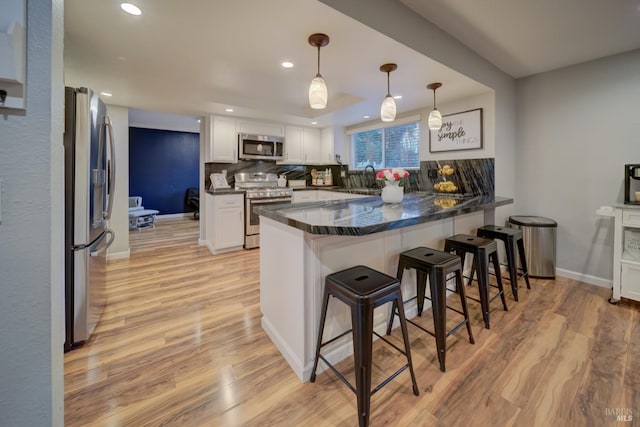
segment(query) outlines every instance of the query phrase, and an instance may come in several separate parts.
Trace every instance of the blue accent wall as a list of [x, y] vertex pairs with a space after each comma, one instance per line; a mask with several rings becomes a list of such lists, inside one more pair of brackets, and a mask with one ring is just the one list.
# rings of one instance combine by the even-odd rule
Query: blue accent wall
[[142, 196], [144, 209], [153, 209], [158, 210], [160, 214], [168, 214], [183, 213], [188, 211], [184, 204], [186, 188], [199, 188], [199, 155], [200, 151], [199, 134], [195, 133], [129, 127], [129, 196]]

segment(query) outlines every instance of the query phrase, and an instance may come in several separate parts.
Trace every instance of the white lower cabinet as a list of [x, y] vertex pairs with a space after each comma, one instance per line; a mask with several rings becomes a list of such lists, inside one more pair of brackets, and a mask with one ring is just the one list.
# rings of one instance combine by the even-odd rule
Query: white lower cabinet
[[614, 263], [613, 280], [613, 300], [618, 300], [622, 297], [637, 301], [640, 301], [640, 254], [639, 250], [640, 244], [640, 208], [636, 207], [627, 207], [616, 207], [614, 215], [615, 220], [614, 227], [614, 255], [613, 259]]
[[207, 194], [206, 219], [206, 239], [209, 250], [214, 254], [222, 253], [242, 249], [244, 242], [244, 195], [240, 194], [222, 195], [215, 195]]
[[621, 296], [627, 298], [637, 301], [640, 301], [640, 263], [623, 260], [621, 262]]
[[318, 200], [317, 197], [318, 190], [309, 190], [305, 191], [293, 191], [292, 203], [300, 203], [313, 202]]
[[317, 195], [317, 200], [320, 201], [326, 201], [343, 199], [342, 195], [343, 193], [331, 191], [322, 190], [318, 190], [316, 191]]

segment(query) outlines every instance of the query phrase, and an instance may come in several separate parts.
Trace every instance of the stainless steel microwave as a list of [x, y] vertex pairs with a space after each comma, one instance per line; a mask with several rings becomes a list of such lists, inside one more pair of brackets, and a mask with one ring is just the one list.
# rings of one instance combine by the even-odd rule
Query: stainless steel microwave
[[238, 151], [240, 159], [280, 160], [284, 159], [284, 138], [279, 136], [259, 135], [240, 133], [242, 134], [238, 134]]

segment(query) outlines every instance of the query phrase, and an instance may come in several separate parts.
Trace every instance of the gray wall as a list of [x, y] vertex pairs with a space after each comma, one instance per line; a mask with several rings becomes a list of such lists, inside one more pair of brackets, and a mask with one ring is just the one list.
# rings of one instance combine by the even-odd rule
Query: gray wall
[[63, 102], [63, 0], [28, 0], [26, 116], [0, 116], [0, 177], [2, 181], [2, 213], [0, 227], [0, 326], [0, 424], [8, 426], [58, 426], [63, 424], [63, 287], [64, 279], [63, 228]]
[[640, 163], [640, 50], [626, 53], [517, 80], [517, 168], [516, 207], [518, 212], [550, 217], [559, 222], [557, 267], [563, 270], [561, 274], [597, 283], [597, 278], [612, 280], [612, 258], [613, 232], [610, 219], [598, 219], [594, 211], [600, 206], [623, 200], [623, 165], [627, 163]]
[[[397, 1], [391, 0], [319, 0], [323, 3], [359, 21], [421, 53], [495, 90], [495, 140], [496, 194], [503, 196], [515, 196], [515, 80], [457, 40]], [[512, 206], [496, 209], [496, 220], [501, 223], [512, 213]], [[429, 83], [427, 75], [425, 83]]]

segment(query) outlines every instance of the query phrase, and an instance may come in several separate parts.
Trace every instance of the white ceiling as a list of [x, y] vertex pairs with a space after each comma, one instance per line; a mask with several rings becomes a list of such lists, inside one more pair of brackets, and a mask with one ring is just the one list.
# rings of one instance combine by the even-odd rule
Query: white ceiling
[[[438, 92], [438, 104], [486, 92], [490, 89], [410, 49], [315, 0], [131, 0], [144, 10], [141, 16], [131, 16], [121, 11], [118, 0], [65, 0], [65, 84], [114, 93], [106, 102], [140, 109], [196, 116], [214, 113], [305, 125], [317, 120], [318, 126], [347, 125], [367, 121], [363, 115], [379, 118], [379, 106], [386, 92], [386, 76], [378, 67], [385, 62], [396, 62], [399, 68], [391, 74], [391, 93], [404, 96], [398, 103], [399, 114], [431, 106], [433, 94], [424, 87], [437, 80], [445, 84]], [[509, 74], [519, 77], [640, 47], [639, 0], [400, 0], [405, 4], [456, 37]], [[321, 50], [321, 71], [329, 87], [329, 101], [327, 110], [310, 110], [307, 100], [308, 86], [316, 71], [316, 51], [306, 40], [315, 31], [330, 35], [331, 42]], [[296, 67], [286, 71], [279, 64], [286, 59], [292, 61]]]
[[515, 79], [615, 54], [640, 48], [640, 0], [415, 0], [399, 0], [404, 4], [456, 38]]
[[[65, 84], [73, 86], [88, 86], [98, 92], [108, 91], [114, 94], [107, 102], [142, 109], [193, 115], [210, 113], [229, 114], [224, 110], [231, 106], [234, 115], [307, 125], [316, 120], [319, 126], [351, 124], [366, 121], [363, 116], [379, 117], [380, 104], [386, 93], [386, 74], [379, 71], [380, 64], [396, 62], [399, 68], [391, 74], [391, 93], [404, 96], [397, 102], [399, 113], [431, 106], [433, 94], [425, 88], [429, 82], [440, 81], [445, 85], [438, 92], [439, 102], [487, 92], [488, 88], [412, 50], [315, 0], [180, 0], [137, 0], [144, 13], [137, 17], [121, 12], [118, 0], [65, 0]], [[308, 44], [308, 35], [322, 31], [330, 36], [330, 44], [321, 49], [321, 71], [329, 88], [329, 102], [326, 110], [310, 110], [307, 97], [308, 86], [317, 69], [317, 50]], [[286, 71], [280, 65], [283, 60], [291, 60], [296, 66]]]

